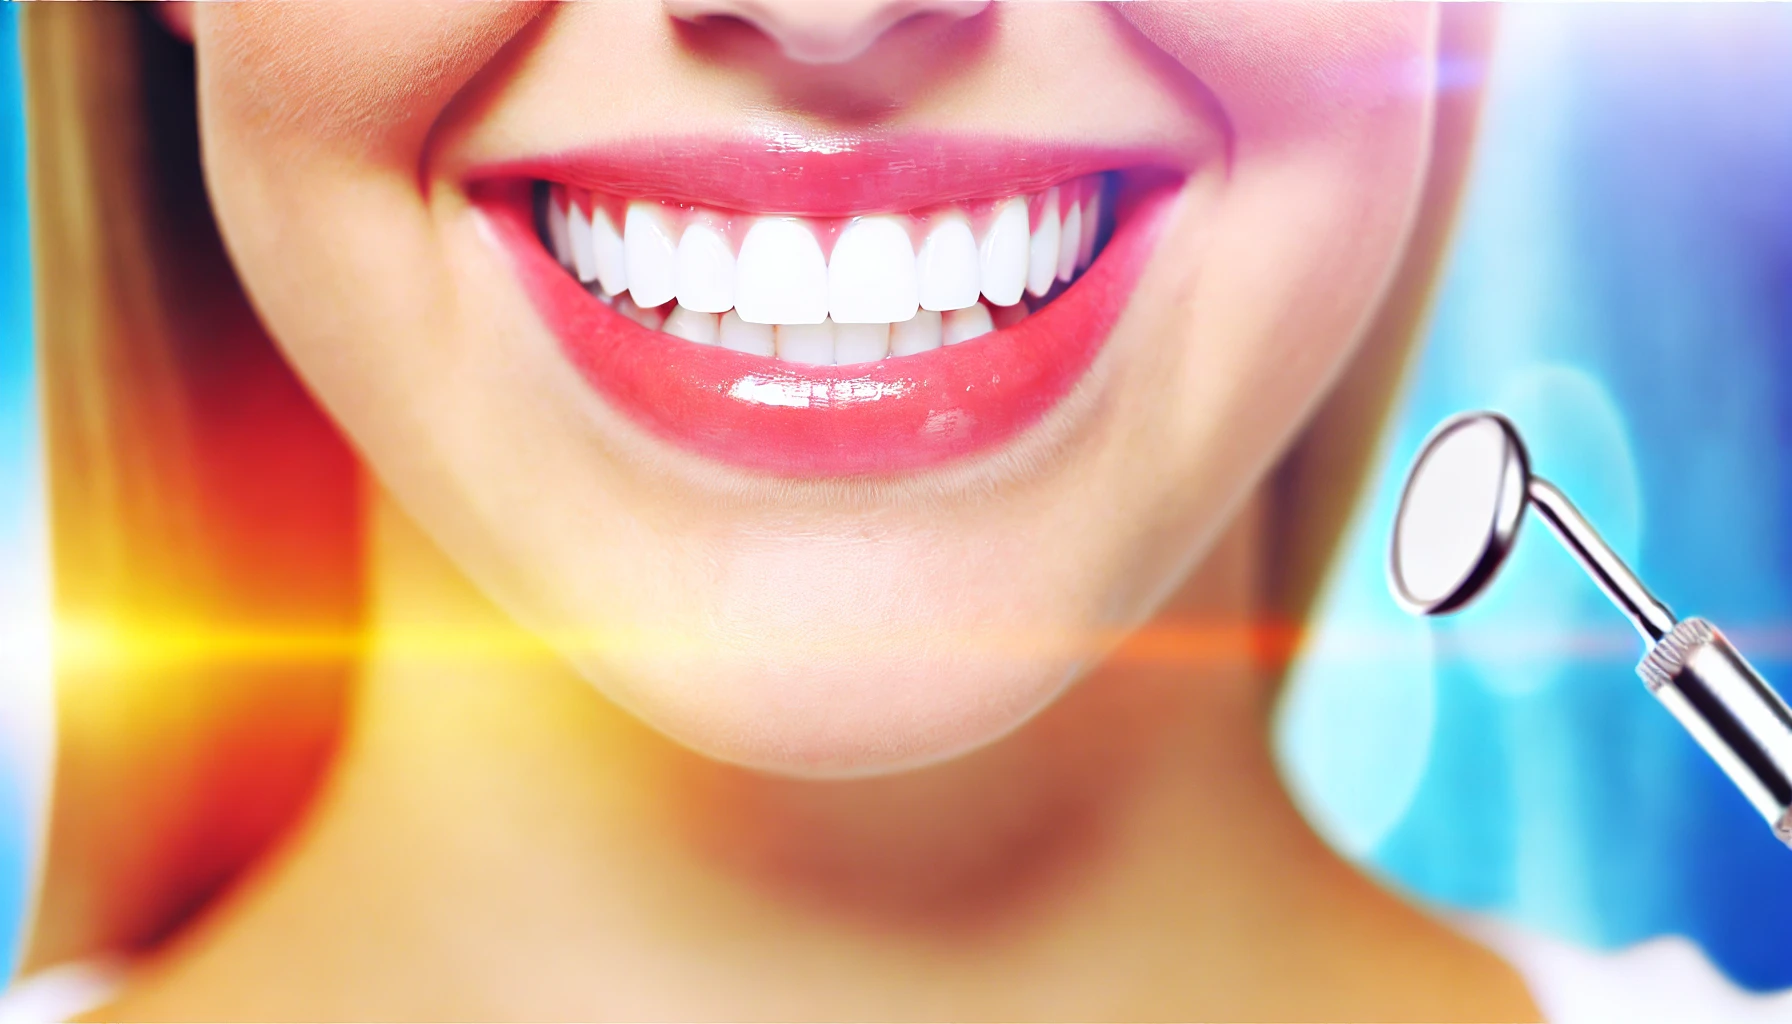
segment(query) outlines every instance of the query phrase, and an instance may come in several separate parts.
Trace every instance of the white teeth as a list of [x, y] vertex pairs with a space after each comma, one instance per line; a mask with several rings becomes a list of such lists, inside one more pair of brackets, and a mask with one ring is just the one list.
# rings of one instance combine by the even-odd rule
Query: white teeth
[[1055, 277], [1059, 253], [1060, 220], [1058, 188], [1052, 188], [1046, 192], [1039, 223], [1031, 234], [1026, 285], [1026, 292], [1040, 298], [1049, 290]]
[[828, 311], [828, 266], [817, 241], [805, 223], [793, 218], [761, 218], [754, 223], [742, 243], [736, 267], [735, 308], [743, 320], [753, 323], [815, 325], [826, 319]]
[[660, 306], [676, 296], [676, 247], [658, 204], [638, 201], [630, 204], [625, 217], [624, 246], [626, 257], [626, 274], [632, 298], [639, 307]]
[[680, 303], [668, 315], [660, 329], [666, 333], [699, 344], [712, 345], [718, 343], [718, 314], [693, 310]]
[[835, 324], [825, 320], [812, 324], [780, 324], [775, 328], [777, 358], [792, 362], [821, 365], [832, 365], [835, 361]]
[[828, 267], [828, 302], [830, 318], [840, 324], [886, 324], [911, 318], [918, 308], [915, 254], [904, 223], [893, 217], [877, 216], [856, 218], [838, 235]]
[[834, 361], [840, 365], [874, 362], [885, 358], [889, 354], [891, 327], [890, 323], [843, 323], [835, 325], [834, 336]]
[[993, 331], [995, 327], [989, 311], [981, 303], [964, 309], [951, 311], [943, 314], [942, 335], [943, 344], [951, 345], [960, 343]]
[[721, 347], [740, 352], [770, 357], [776, 354], [774, 328], [770, 325], [751, 323], [742, 320], [737, 312], [731, 310], [720, 317], [718, 342]]
[[1026, 199], [1017, 197], [1009, 200], [999, 208], [982, 242], [980, 253], [980, 289], [983, 295], [996, 305], [1012, 305], [1020, 301], [1027, 278], [1029, 245], [1027, 203]]
[[597, 268], [591, 223], [587, 211], [591, 203], [590, 196], [581, 193], [574, 196], [574, 203], [569, 212], [568, 230], [573, 254], [576, 275], [581, 282], [590, 282], [597, 279]]
[[890, 328], [889, 356], [904, 356], [939, 348], [942, 344], [942, 315], [936, 311], [922, 309], [910, 320], [892, 324]]
[[721, 313], [734, 307], [735, 273], [735, 258], [727, 241], [715, 228], [703, 223], [693, 223], [686, 227], [676, 250], [676, 294], [680, 306], [707, 313]]
[[1100, 188], [1096, 188], [1082, 205], [1083, 213], [1081, 218], [1083, 227], [1081, 241], [1078, 254], [1078, 266], [1084, 269], [1092, 263], [1094, 248], [1100, 228], [1101, 202]]
[[600, 206], [594, 203], [590, 212], [590, 227], [597, 280], [603, 292], [612, 295], [618, 294], [628, 288], [625, 251], [622, 237], [615, 228], [607, 212]]
[[1056, 276], [1059, 281], [1068, 282], [1074, 275], [1081, 244], [1082, 223], [1081, 216], [1082, 205], [1078, 203], [1071, 203], [1064, 215], [1060, 242]]
[[[953, 345], [1018, 324], [1041, 304], [1025, 297], [1045, 298], [1092, 263], [1103, 227], [1100, 182], [1091, 176], [1035, 195], [998, 201], [980, 234], [966, 208], [941, 207], [913, 215], [881, 214], [818, 222], [787, 215], [752, 216], [643, 200], [628, 202], [619, 233], [609, 212], [619, 201], [557, 184], [546, 185], [545, 242], [557, 260], [595, 297], [632, 321], [690, 342], [812, 365], [861, 365]], [[830, 254], [824, 255], [823, 239], [834, 237]]]
[[572, 269], [574, 262], [574, 255], [570, 237], [569, 218], [572, 214], [566, 189], [558, 184], [550, 188], [550, 203], [546, 219], [550, 246], [557, 261], [565, 268]]
[[924, 310], [939, 311], [964, 308], [977, 303], [980, 288], [980, 275], [978, 247], [968, 222], [960, 215], [951, 215], [936, 222], [927, 236], [916, 259], [919, 304]]
[[621, 295], [615, 301], [614, 308], [624, 316], [651, 330], [659, 330], [666, 319], [665, 313], [658, 308], [642, 308], [628, 295]]

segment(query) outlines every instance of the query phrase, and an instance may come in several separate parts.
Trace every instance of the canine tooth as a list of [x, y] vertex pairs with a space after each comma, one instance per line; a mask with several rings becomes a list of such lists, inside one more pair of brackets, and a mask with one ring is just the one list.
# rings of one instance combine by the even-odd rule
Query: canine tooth
[[795, 218], [759, 218], [744, 237], [736, 265], [735, 306], [742, 319], [751, 323], [817, 325], [827, 318], [829, 297], [828, 268], [819, 244], [807, 225]]
[[549, 190], [549, 205], [546, 218], [546, 222], [551, 250], [556, 259], [564, 268], [571, 270], [575, 261], [570, 236], [569, 216], [572, 212], [565, 187], [554, 183]]
[[745, 322], [734, 309], [720, 316], [718, 343], [721, 347], [741, 352], [769, 357], [775, 354], [774, 328], [770, 325]]
[[1027, 292], [1035, 296], [1043, 296], [1051, 287], [1058, 265], [1060, 228], [1059, 191], [1055, 186], [1046, 192], [1038, 225], [1031, 234], [1026, 285]]
[[629, 294], [616, 297], [614, 308], [622, 315], [651, 330], [659, 330], [666, 318], [665, 313], [659, 308], [642, 308]]
[[660, 329], [666, 333], [699, 344], [712, 345], [718, 343], [718, 314], [711, 312], [692, 310], [679, 302], [666, 318]]
[[692, 310], [709, 313], [721, 313], [734, 306], [735, 258], [728, 243], [716, 229], [704, 223], [691, 223], [684, 231], [676, 251], [676, 291], [679, 304]]
[[918, 308], [915, 254], [904, 223], [891, 216], [872, 216], [853, 219], [836, 239], [828, 267], [828, 315], [838, 324], [885, 324], [910, 318]]
[[919, 301], [923, 309], [937, 311], [965, 308], [977, 302], [981, 286], [978, 248], [968, 222], [960, 215], [949, 215], [933, 224], [916, 259]]
[[957, 344], [990, 332], [995, 329], [990, 312], [980, 303], [964, 309], [950, 311], [943, 314], [942, 333], [942, 342], [946, 345]]
[[1071, 203], [1063, 216], [1056, 276], [1059, 281], [1069, 282], [1074, 275], [1081, 246], [1082, 220], [1081, 214], [1082, 206], [1078, 203]]
[[597, 279], [603, 291], [612, 296], [628, 289], [626, 254], [622, 235], [617, 231], [605, 209], [594, 202], [590, 211], [590, 224]]
[[835, 361], [835, 324], [825, 319], [819, 323], [809, 324], [780, 324], [775, 328], [777, 357], [790, 362], [821, 365], [833, 365]]
[[1015, 197], [1000, 207], [982, 242], [980, 249], [980, 290], [989, 301], [998, 305], [1011, 305], [1019, 301], [1027, 279], [1029, 242], [1027, 204], [1025, 198]]
[[586, 211], [591, 207], [591, 200], [588, 194], [581, 192], [572, 195], [573, 203], [569, 211], [568, 225], [576, 275], [581, 282], [589, 282], [597, 279], [597, 269], [591, 222]]
[[1101, 191], [1098, 183], [1082, 205], [1083, 211], [1082, 219], [1083, 231], [1078, 256], [1078, 268], [1086, 268], [1091, 264], [1100, 227], [1101, 205]]
[[922, 308], [912, 319], [890, 325], [889, 352], [890, 356], [905, 356], [939, 348], [942, 343], [942, 313]]
[[891, 325], [887, 323], [842, 323], [835, 326], [834, 337], [834, 361], [840, 365], [874, 362], [885, 358], [889, 353]]
[[627, 268], [626, 273], [631, 293], [637, 305], [644, 307], [659, 306], [673, 299], [676, 293], [676, 246], [657, 204], [637, 200], [629, 205], [625, 220], [624, 243]]

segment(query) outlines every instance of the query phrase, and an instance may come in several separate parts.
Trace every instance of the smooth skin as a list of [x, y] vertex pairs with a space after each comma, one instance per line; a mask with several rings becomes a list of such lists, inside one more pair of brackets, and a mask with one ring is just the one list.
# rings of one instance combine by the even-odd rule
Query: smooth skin
[[[1348, 363], [1406, 251], [1428, 167], [1438, 13], [1425, 5], [1354, 6], [689, 3], [200, 5], [168, 16], [197, 46], [207, 184], [238, 273], [274, 338], [366, 460], [379, 486], [368, 513], [374, 647], [331, 781], [294, 839], [141, 970], [109, 1018], [1519, 1018], [1536, 1015], [1509, 968], [1364, 879], [1313, 836], [1277, 780], [1265, 739], [1275, 674], [1238, 650], [1165, 658], [1137, 640], [1201, 624], [1250, 624], [1266, 606], [1264, 478]], [[499, 158], [625, 139], [638, 132], [721, 133], [747, 123], [806, 132], [873, 127], [1158, 145], [1190, 157], [1188, 186], [1125, 316], [1083, 388], [1015, 447], [944, 471], [881, 481], [770, 481], [704, 463], [632, 431], [566, 365], [460, 186], [470, 169]]]

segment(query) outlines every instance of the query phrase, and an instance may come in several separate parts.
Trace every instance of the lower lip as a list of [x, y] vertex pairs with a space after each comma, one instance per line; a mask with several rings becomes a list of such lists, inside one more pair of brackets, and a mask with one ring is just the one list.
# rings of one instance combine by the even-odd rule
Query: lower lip
[[1100, 257], [1080, 279], [1049, 305], [1009, 328], [925, 353], [850, 366], [809, 366], [689, 342], [642, 327], [588, 294], [546, 251], [535, 235], [527, 182], [512, 181], [474, 196], [515, 262], [521, 281], [570, 361], [607, 401], [656, 436], [691, 452], [743, 469], [793, 478], [907, 473], [996, 449], [1039, 421], [1071, 391], [1105, 343], [1150, 254], [1173, 188], [1148, 188], [1118, 209], [1116, 230]]

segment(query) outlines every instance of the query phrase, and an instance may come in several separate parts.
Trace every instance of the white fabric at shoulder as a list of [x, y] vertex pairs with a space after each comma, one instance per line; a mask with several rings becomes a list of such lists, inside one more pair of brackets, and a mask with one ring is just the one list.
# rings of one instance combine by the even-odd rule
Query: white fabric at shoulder
[[1462, 915], [1452, 921], [1460, 930], [1502, 956], [1522, 975], [1545, 1019], [1556, 1024], [1671, 1022], [1704, 1021], [1745, 1022], [1782, 1022], [1792, 1018], [1792, 990], [1756, 995], [1729, 982], [1694, 943], [1681, 936], [1661, 936], [1615, 952], [1599, 952], [1486, 917]]
[[18, 979], [0, 994], [0, 1024], [45, 1024], [68, 1021], [106, 1005], [120, 989], [125, 972], [123, 964], [116, 961], [95, 960], [62, 964]]

